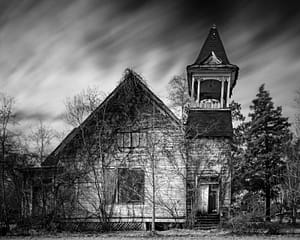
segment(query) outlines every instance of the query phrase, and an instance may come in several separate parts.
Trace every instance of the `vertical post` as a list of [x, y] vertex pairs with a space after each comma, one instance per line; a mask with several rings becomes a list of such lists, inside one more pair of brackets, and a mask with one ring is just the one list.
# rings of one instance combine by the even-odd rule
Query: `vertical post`
[[194, 102], [194, 84], [195, 80], [193, 75], [192, 77], [192, 81], [191, 92], [191, 98]]
[[221, 78], [221, 99], [220, 100], [221, 108], [224, 108], [224, 78]]
[[227, 80], [227, 92], [226, 105], [227, 109], [229, 107], [229, 103], [230, 93], [230, 77], [228, 77]]
[[197, 81], [198, 85], [197, 88], [198, 86], [197, 93], [197, 103], [200, 104], [200, 85], [201, 81], [199, 78]]
[[151, 231], [153, 235], [155, 232], [155, 223], [156, 217], [155, 194], [156, 189], [155, 182], [155, 164], [154, 151], [155, 153], [154, 146], [155, 148], [154, 141], [154, 137], [155, 139], [154, 132], [154, 126], [155, 118], [154, 120], [155, 114], [155, 106], [153, 101], [152, 118], [152, 139], [151, 144], [152, 142], [151, 151], [151, 159], [152, 177], [152, 212]]

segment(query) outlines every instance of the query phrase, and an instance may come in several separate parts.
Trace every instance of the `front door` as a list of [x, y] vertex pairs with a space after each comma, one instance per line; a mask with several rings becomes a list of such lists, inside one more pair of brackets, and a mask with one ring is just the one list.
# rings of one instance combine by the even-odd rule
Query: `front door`
[[201, 213], [202, 214], [207, 214], [208, 210], [208, 201], [209, 189], [209, 185], [203, 184], [201, 184], [198, 189], [198, 209]]
[[218, 191], [218, 185], [212, 184], [200, 184], [198, 188], [198, 209], [201, 213], [202, 214], [211, 214], [218, 213], [218, 200], [219, 196]]
[[209, 188], [208, 206], [208, 213], [212, 214], [213, 213], [217, 213], [217, 189], [214, 189], [212, 185], [210, 185]]

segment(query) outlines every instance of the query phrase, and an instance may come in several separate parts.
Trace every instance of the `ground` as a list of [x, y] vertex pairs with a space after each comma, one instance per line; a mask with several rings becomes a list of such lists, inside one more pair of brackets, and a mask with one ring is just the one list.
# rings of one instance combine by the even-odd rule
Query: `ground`
[[101, 234], [67, 233], [61, 233], [54, 235], [46, 234], [42, 235], [38, 235], [34, 233], [30, 236], [8, 236], [1, 239], [14, 240], [22, 240], [20, 239], [29, 240], [34, 240], [38, 239], [47, 240], [53, 240], [57, 239], [64, 240], [95, 240], [106, 239], [111, 240], [132, 239], [149, 239], [158, 240], [162, 239], [167, 240], [188, 240], [192, 239], [211, 240], [241, 240], [277, 240], [281, 239], [294, 240], [300, 240], [300, 234], [294, 235], [281, 235], [267, 236], [263, 235], [241, 236], [233, 235], [226, 232], [214, 230], [210, 231], [181, 230], [173, 230], [169, 231], [158, 232], [157, 236], [150, 237], [149, 232], [140, 231], [138, 232], [118, 232]]

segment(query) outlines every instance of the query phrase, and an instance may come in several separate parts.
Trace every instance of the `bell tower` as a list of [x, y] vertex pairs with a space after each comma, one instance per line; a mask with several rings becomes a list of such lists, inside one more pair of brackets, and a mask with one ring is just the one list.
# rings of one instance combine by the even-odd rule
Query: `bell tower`
[[189, 93], [191, 100], [191, 108], [202, 109], [225, 109], [229, 107], [230, 98], [232, 94], [232, 90], [236, 83], [238, 75], [238, 67], [230, 63], [228, 59], [218, 31], [214, 24], [211, 28], [207, 38], [195, 62], [187, 67], [187, 74]]
[[217, 221], [225, 221], [229, 218], [231, 201], [231, 142], [233, 133], [231, 111], [229, 107], [230, 99], [232, 92], [237, 80], [239, 68], [229, 62], [224, 47], [217, 29], [214, 24], [210, 30], [208, 35], [195, 62], [187, 67], [187, 76], [189, 96], [191, 100], [189, 106], [186, 107], [185, 124], [185, 136], [188, 143], [187, 158], [187, 200], [186, 204], [187, 208], [187, 215], [193, 219], [202, 218], [195, 222], [204, 222], [209, 218], [213, 218]]

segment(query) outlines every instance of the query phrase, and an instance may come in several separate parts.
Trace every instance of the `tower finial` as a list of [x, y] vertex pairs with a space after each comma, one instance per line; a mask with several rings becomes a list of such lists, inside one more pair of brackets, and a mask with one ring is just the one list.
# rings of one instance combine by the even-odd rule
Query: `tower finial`
[[212, 28], [212, 29], [216, 29], [217, 28], [215, 23], [214, 25], [213, 23]]

